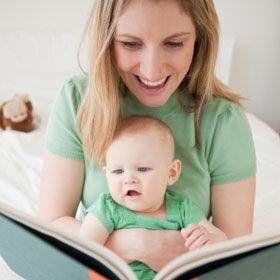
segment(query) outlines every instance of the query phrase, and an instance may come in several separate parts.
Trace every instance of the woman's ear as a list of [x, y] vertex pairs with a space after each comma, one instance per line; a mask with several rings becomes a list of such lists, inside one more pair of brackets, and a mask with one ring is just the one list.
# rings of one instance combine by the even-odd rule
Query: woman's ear
[[181, 161], [177, 159], [176, 159], [174, 160], [173, 160], [170, 166], [169, 173], [168, 181], [167, 185], [169, 186], [174, 184], [177, 180], [179, 177], [181, 173]]
[[106, 174], [106, 166], [103, 166], [102, 169], [103, 173]]

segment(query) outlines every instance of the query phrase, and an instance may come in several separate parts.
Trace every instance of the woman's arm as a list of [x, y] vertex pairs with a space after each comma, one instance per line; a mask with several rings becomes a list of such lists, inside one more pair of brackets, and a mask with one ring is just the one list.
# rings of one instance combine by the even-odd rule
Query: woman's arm
[[236, 182], [224, 184], [225, 185], [215, 185], [211, 186], [211, 208], [213, 220], [213, 224], [227, 235], [228, 238], [232, 238], [252, 233], [253, 225], [254, 204], [255, 198], [255, 177], [252, 177]]
[[80, 222], [74, 218], [81, 196], [83, 186], [84, 174], [84, 163], [80, 160], [73, 160], [56, 155], [46, 151], [44, 157], [44, 161], [41, 176], [39, 203], [39, 215], [45, 220], [73, 231], [78, 232], [80, 228]]
[[82, 223], [79, 233], [79, 235], [90, 240], [92, 240], [100, 244], [100, 245], [104, 245], [109, 237], [109, 233], [103, 224], [95, 216], [91, 214], [87, 214], [87, 215]]
[[176, 257], [186, 252], [185, 241], [179, 230], [157, 230], [135, 229], [123, 229], [115, 231], [111, 234], [105, 246], [112, 250], [121, 257], [128, 263], [138, 260], [150, 266], [153, 270], [158, 271], [165, 265]]

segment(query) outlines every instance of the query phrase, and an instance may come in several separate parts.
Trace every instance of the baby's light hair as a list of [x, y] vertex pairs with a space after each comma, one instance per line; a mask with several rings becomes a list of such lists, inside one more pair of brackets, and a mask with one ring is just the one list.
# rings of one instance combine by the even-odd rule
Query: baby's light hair
[[133, 134], [144, 133], [150, 130], [156, 130], [162, 142], [168, 147], [168, 151], [173, 159], [174, 158], [175, 148], [174, 138], [171, 129], [165, 123], [160, 120], [150, 116], [136, 115], [131, 115], [120, 120], [115, 134], [113, 138], [113, 141], [119, 137], [124, 134]]

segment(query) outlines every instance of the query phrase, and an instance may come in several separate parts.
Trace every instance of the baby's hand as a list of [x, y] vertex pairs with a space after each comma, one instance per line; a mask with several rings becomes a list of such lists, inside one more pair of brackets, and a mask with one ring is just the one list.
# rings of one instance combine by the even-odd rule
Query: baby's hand
[[181, 229], [181, 233], [185, 240], [185, 247], [190, 250], [193, 250], [209, 244], [211, 243], [212, 236], [204, 226], [196, 224], [191, 224], [186, 228]]

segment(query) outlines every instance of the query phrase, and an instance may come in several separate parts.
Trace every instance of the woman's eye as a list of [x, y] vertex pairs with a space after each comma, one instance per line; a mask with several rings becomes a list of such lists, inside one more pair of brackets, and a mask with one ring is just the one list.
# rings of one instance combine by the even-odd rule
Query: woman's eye
[[121, 169], [115, 169], [117, 170], [113, 170], [112, 173], [115, 174], [122, 174], [124, 171]]
[[140, 47], [141, 45], [140, 43], [136, 42], [122, 42], [122, 44], [125, 48], [132, 49], [136, 49]]
[[144, 167], [140, 167], [136, 169], [141, 172], [148, 172], [146, 171], [150, 170], [150, 168]]
[[184, 43], [182, 42], [167, 42], [164, 44], [168, 47], [173, 48], [180, 48], [184, 46]]

